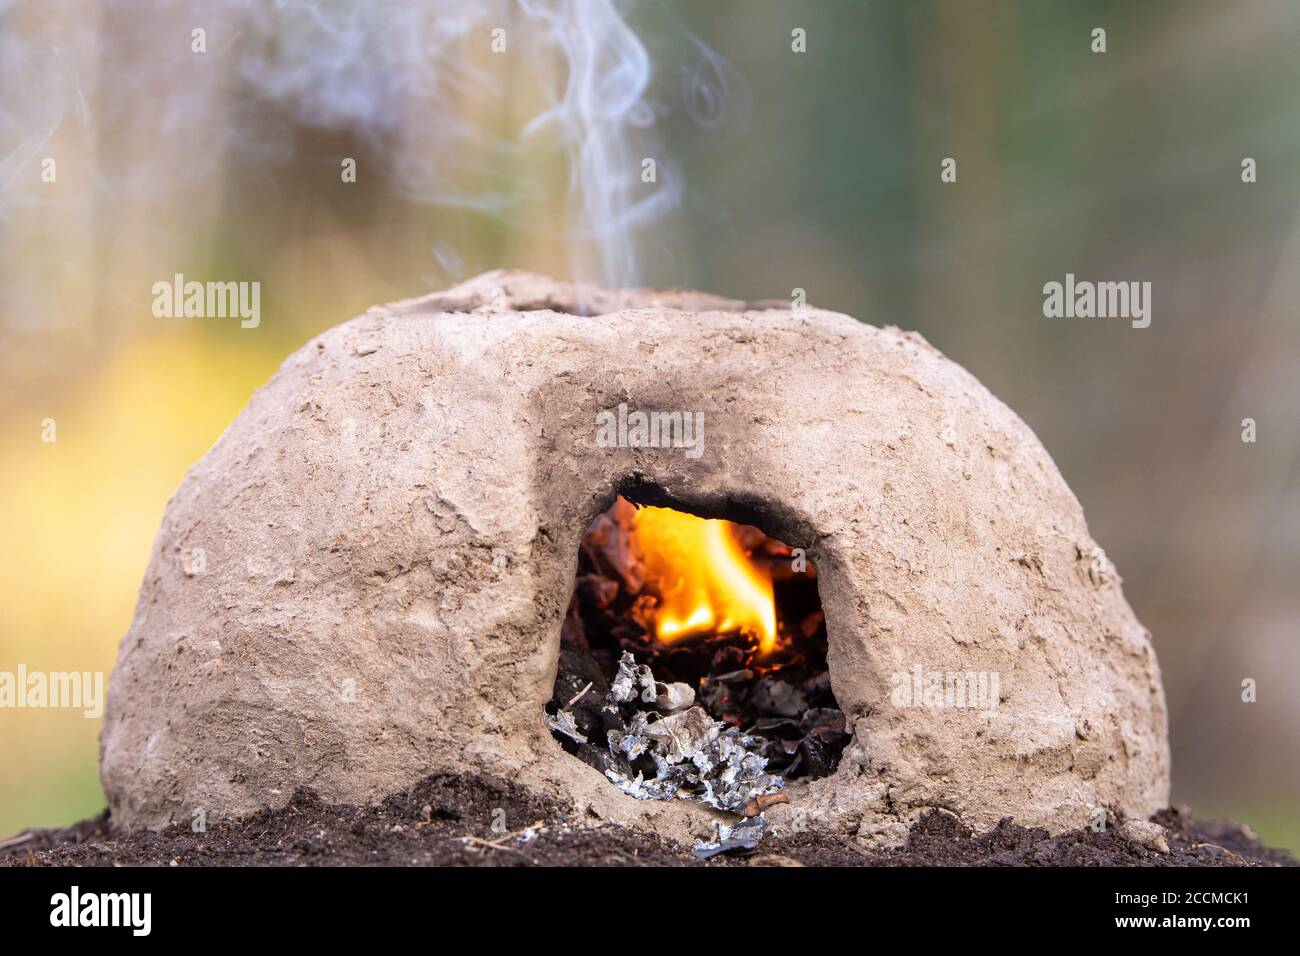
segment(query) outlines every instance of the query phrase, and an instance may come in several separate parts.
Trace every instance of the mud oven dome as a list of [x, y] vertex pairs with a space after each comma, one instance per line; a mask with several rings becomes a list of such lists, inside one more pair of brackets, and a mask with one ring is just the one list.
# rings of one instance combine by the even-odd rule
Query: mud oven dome
[[[1078, 503], [1031, 430], [966, 372], [913, 333], [867, 325], [841, 314], [678, 291], [581, 289], [531, 274], [495, 271], [445, 292], [377, 308], [318, 337], [289, 358], [181, 484], [168, 506], [112, 679], [102, 738], [101, 775], [115, 821], [135, 828], [249, 814], [309, 787], [328, 802], [369, 803], [440, 771], [502, 775], [588, 815], [683, 838], [710, 833], [720, 813], [694, 800], [639, 800], [560, 745], [552, 734], [562, 629], [575, 587], [584, 533], [620, 499], [753, 526], [805, 555], [815, 565], [830, 682], [848, 739], [829, 775], [788, 781], [789, 802], [766, 809], [769, 827], [818, 826], [875, 841], [900, 840], [916, 815], [940, 806], [981, 827], [1005, 817], [1059, 831], [1108, 815], [1141, 818], [1168, 804], [1168, 755], [1164, 698], [1152, 644], [1123, 597], [1116, 572], [1089, 535]], [[701, 448], [657, 447], [599, 436], [598, 417], [620, 408], [701, 415]], [[922, 692], [933, 674], [995, 674], [999, 694], [988, 707], [951, 706]]]

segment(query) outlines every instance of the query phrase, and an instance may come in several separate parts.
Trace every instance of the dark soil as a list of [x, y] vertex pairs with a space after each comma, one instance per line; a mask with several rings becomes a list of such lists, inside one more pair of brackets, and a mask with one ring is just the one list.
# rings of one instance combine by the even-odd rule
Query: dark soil
[[161, 833], [116, 833], [107, 813], [64, 829], [33, 830], [0, 843], [0, 866], [251, 865], [617, 866], [622, 865], [740, 866], [931, 866], [936, 865], [1063, 866], [1227, 866], [1298, 865], [1288, 853], [1263, 847], [1249, 831], [1235, 825], [1194, 821], [1186, 810], [1166, 810], [1154, 819], [1170, 828], [1168, 855], [1131, 844], [1117, 829], [1076, 831], [1055, 837], [1005, 820], [986, 834], [975, 835], [949, 814], [933, 810], [915, 825], [905, 846], [889, 851], [867, 851], [844, 839], [814, 833], [767, 840], [752, 854], [697, 861], [687, 848], [593, 819], [578, 819], [530, 796], [510, 782], [475, 777], [437, 775], [375, 807], [328, 806], [308, 792], [299, 792], [284, 809], [263, 812], [241, 822], [212, 824], [204, 834], [177, 825]]

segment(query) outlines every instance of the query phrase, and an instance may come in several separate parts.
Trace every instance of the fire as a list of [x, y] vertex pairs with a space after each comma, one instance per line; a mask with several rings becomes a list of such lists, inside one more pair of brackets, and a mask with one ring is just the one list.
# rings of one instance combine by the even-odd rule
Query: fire
[[667, 508], [645, 507], [636, 510], [632, 541], [645, 568], [647, 581], [655, 584], [663, 600], [654, 611], [653, 624], [656, 638], [666, 644], [701, 634], [742, 631], [757, 640], [760, 655], [771, 652], [778, 641], [773, 586], [769, 576], [754, 564], [739, 544], [734, 524], [728, 521], [704, 519]]

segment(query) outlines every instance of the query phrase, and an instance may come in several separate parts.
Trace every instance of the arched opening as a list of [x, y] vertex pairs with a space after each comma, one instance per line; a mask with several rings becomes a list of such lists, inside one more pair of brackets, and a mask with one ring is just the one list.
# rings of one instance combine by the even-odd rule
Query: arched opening
[[581, 540], [576, 585], [562, 628], [557, 677], [545, 719], [562, 746], [632, 795], [648, 799], [694, 798], [721, 809], [744, 812], [778, 797], [788, 781], [826, 776], [835, 770], [850, 735], [833, 693], [827, 663], [827, 635], [814, 566], [803, 553], [749, 525], [699, 517], [673, 508], [637, 507], [621, 496], [592, 522]]

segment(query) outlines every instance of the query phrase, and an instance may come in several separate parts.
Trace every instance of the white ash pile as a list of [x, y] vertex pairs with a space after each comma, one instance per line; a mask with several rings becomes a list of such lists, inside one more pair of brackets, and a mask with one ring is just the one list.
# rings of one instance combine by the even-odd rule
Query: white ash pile
[[577, 746], [576, 753], [632, 797], [651, 800], [693, 799], [720, 810], [741, 812], [757, 798], [781, 790], [784, 778], [766, 772], [768, 761], [761, 753], [765, 741], [714, 719], [694, 701], [694, 691], [684, 683], [657, 683], [650, 667], [636, 663], [632, 653], [624, 651], [617, 672], [599, 708], [606, 737], [604, 745], [590, 740], [579, 729], [571, 706], [591, 694], [589, 688], [563, 708], [545, 717], [550, 728]]

